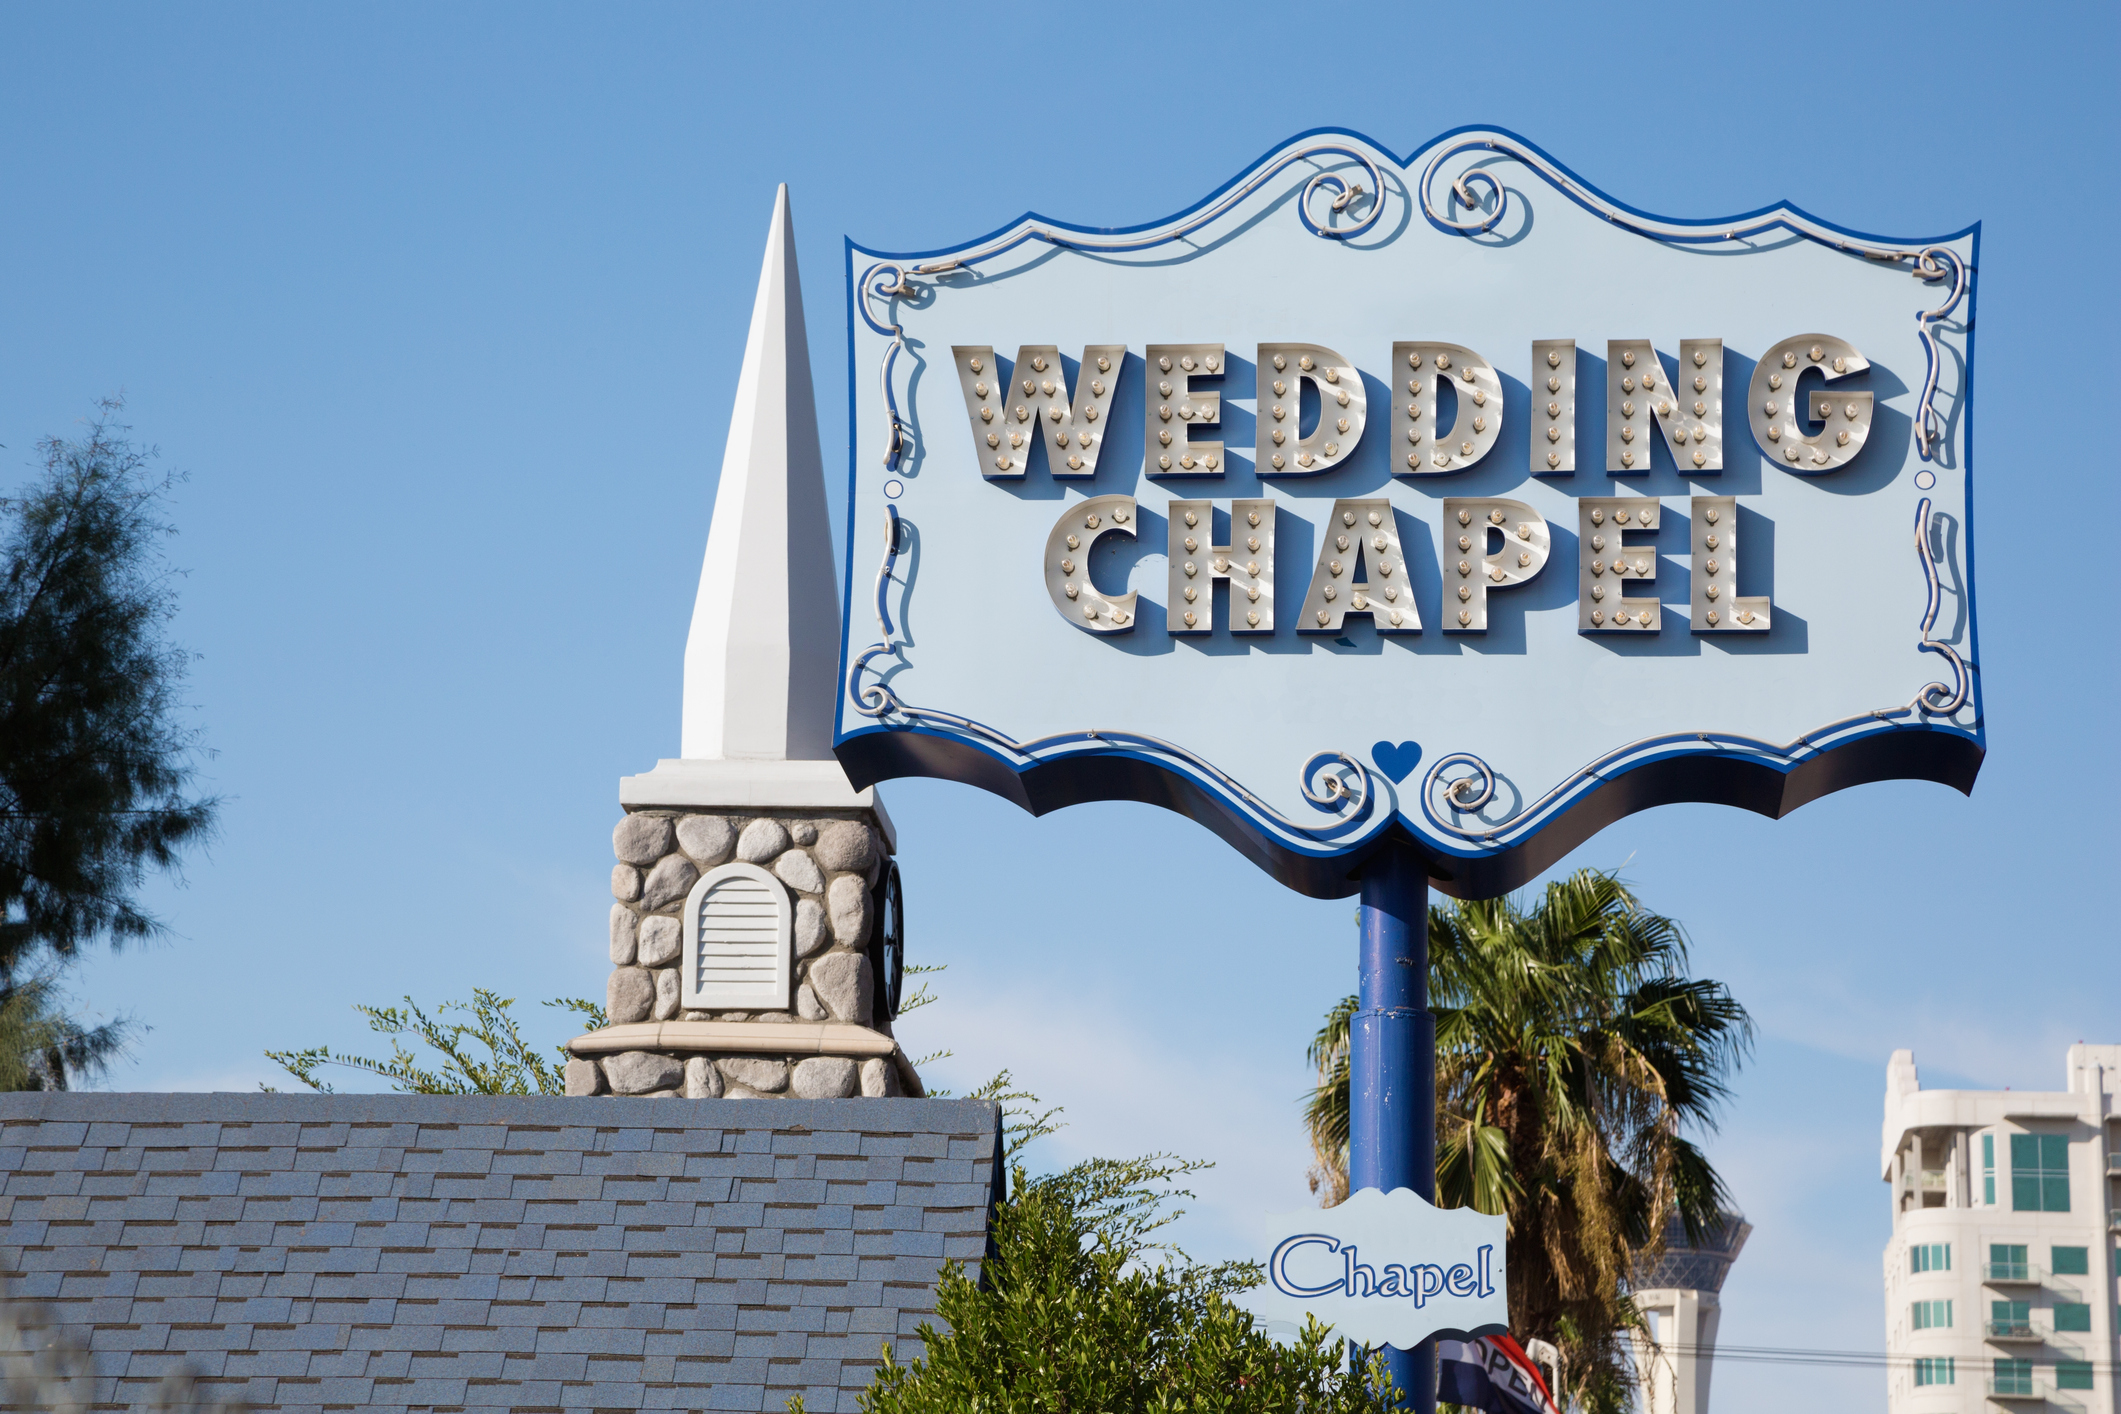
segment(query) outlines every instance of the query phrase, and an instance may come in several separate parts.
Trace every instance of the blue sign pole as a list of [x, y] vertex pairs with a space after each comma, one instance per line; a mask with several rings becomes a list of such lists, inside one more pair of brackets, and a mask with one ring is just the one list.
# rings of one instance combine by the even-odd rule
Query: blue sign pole
[[[1349, 1177], [1351, 1191], [1374, 1187], [1386, 1192], [1403, 1187], [1434, 1201], [1435, 1140], [1434, 1025], [1427, 1007], [1427, 880], [1425, 866], [1410, 849], [1390, 845], [1373, 857], [1363, 870], [1360, 909], [1359, 1007], [1350, 1032], [1350, 1134]], [[1394, 1384], [1407, 1391], [1412, 1409], [1433, 1414], [1435, 1382], [1433, 1341], [1408, 1351], [1386, 1346], [1386, 1366]]]

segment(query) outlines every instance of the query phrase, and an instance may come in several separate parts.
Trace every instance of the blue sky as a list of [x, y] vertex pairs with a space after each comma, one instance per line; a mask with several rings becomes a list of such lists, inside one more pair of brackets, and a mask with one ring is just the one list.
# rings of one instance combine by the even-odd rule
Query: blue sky
[[[155, 897], [171, 937], [84, 968], [82, 1004], [150, 1025], [118, 1088], [246, 1089], [273, 1075], [264, 1047], [367, 1042], [351, 1002], [461, 996], [478, 984], [530, 999], [600, 991], [616, 779], [676, 753], [681, 652], [775, 183], [791, 183], [834, 495], [846, 441], [841, 241], [924, 250], [992, 229], [1028, 208], [1082, 224], [1136, 224], [1184, 207], [1294, 131], [1346, 125], [1403, 152], [1460, 123], [1520, 131], [1624, 202], [1683, 217], [1748, 210], [1782, 198], [1854, 228], [1912, 237], [1984, 221], [1978, 498], [1989, 760], [1974, 796], [1896, 783], [1830, 797], [1780, 822], [1708, 807], [1666, 808], [1610, 827], [1566, 862], [1624, 867], [1649, 903], [1689, 926], [1699, 972], [1730, 982], [1761, 1028], [1713, 1152], [1758, 1230], [1725, 1291], [1728, 1343], [1882, 1349], [1879, 1255], [1889, 1224], [1875, 1157], [1886, 1054], [1911, 1045], [1929, 1083], [2054, 1088], [2070, 1040], [2110, 1040], [2121, 954], [2099, 885], [2114, 863], [2113, 649], [2102, 633], [2116, 502], [2110, 436], [2117, 14], [2111, 7], [1907, 7], [1431, 10], [1228, 5], [1180, 17], [1136, 6], [819, 8], [12, 5], [0, 10], [0, 482], [26, 476], [39, 435], [71, 430], [96, 398], [122, 391], [139, 434], [185, 472], [174, 545], [209, 787], [227, 796], [220, 840]], [[968, 788], [920, 780], [886, 788], [901, 835], [914, 957], [950, 965], [911, 1039], [957, 1051], [936, 1075], [962, 1088], [1007, 1065], [1073, 1120], [1047, 1157], [1169, 1148], [1219, 1161], [1188, 1231], [1203, 1256], [1228, 1247], [1244, 1213], [1302, 1201], [1302, 1043], [1353, 978], [1352, 905], [1288, 895], [1195, 825], [1144, 806], [1089, 806], [1037, 821]], [[1721, 1411], [1882, 1405], [1877, 1374], [1732, 1365], [1717, 1380]], [[1123, 832], [1133, 854], [1099, 885], [1113, 912], [1086, 923], [1070, 840], [1084, 829]], [[1059, 117], [1051, 149], [1016, 141], [1034, 110]], [[1705, 866], [1734, 855], [1755, 861], [1747, 881]]]

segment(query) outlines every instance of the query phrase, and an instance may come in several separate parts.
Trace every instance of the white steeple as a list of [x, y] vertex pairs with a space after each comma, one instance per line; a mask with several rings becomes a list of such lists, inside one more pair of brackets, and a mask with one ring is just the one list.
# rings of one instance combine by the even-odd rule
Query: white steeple
[[783, 184], [776, 195], [685, 653], [680, 758], [662, 760], [654, 771], [621, 779], [621, 803], [632, 809], [730, 806], [859, 808], [873, 811], [888, 838], [892, 827], [873, 789], [854, 790], [831, 751], [839, 653], [839, 598], [788, 190]]
[[685, 655], [681, 756], [693, 760], [830, 760], [839, 641], [839, 603], [788, 190], [784, 183], [778, 191], [748, 336]]

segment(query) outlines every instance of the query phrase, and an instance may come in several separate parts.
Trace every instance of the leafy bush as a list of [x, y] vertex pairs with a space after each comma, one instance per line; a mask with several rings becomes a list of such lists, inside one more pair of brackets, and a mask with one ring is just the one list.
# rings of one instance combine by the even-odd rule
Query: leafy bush
[[[565, 1045], [557, 1048], [559, 1060], [547, 1060], [521, 1036], [510, 1010], [515, 1000], [475, 987], [471, 1003], [443, 1001], [432, 1019], [407, 995], [407, 1009], [355, 1005], [373, 1030], [392, 1039], [393, 1056], [387, 1061], [334, 1052], [323, 1046], [297, 1051], [266, 1051], [265, 1055], [315, 1092], [333, 1093], [332, 1086], [317, 1076], [321, 1066], [342, 1066], [391, 1080], [398, 1093], [565, 1095]], [[543, 1004], [581, 1014], [592, 1030], [606, 1025], [604, 1009], [582, 998], [560, 998]], [[441, 1069], [426, 1069], [400, 1038], [409, 1034], [441, 1055]], [[471, 1023], [440, 1020], [442, 1012], [471, 1012]], [[474, 1044], [486, 1047], [485, 1060], [470, 1049]]]
[[1165, 1207], [1186, 1192], [1170, 1183], [1206, 1165], [1156, 1155], [1134, 1160], [1094, 1159], [1037, 1179], [1016, 1168], [1009, 1197], [997, 1209], [989, 1254], [976, 1281], [956, 1262], [944, 1267], [936, 1311], [946, 1328], [921, 1325], [926, 1354], [902, 1366], [885, 1345], [884, 1362], [870, 1389], [858, 1396], [864, 1414], [1146, 1414], [1184, 1410], [1210, 1414], [1378, 1414], [1408, 1406], [1384, 1390], [1381, 1358], [1352, 1367], [1347, 1346], [1313, 1320], [1292, 1344], [1269, 1340], [1229, 1298], [1262, 1279], [1257, 1263], [1199, 1265], [1156, 1235], [1180, 1214]]

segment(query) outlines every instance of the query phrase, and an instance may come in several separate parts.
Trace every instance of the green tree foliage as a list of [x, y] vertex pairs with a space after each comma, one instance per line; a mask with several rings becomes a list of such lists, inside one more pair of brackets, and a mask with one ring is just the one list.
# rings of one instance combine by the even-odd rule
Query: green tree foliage
[[0, 986], [0, 1091], [67, 1089], [69, 1079], [98, 1074], [123, 1048], [128, 1027], [123, 1021], [90, 1027], [64, 1012], [58, 967], [49, 965], [33, 975], [16, 975]]
[[[407, 995], [404, 1008], [355, 1005], [374, 1031], [392, 1039], [392, 1058], [379, 1060], [317, 1047], [296, 1051], [265, 1051], [266, 1056], [311, 1090], [334, 1094], [333, 1087], [318, 1077], [323, 1066], [340, 1066], [388, 1079], [398, 1093], [564, 1095], [566, 1046], [555, 1047], [558, 1060], [548, 1059], [522, 1038], [510, 1009], [515, 1001], [475, 987], [471, 1002], [444, 1001], [431, 1018]], [[603, 1008], [581, 998], [560, 998], [543, 1004], [581, 1014], [590, 1030], [607, 1023]], [[430, 1069], [403, 1042], [408, 1036], [439, 1054], [439, 1069]], [[470, 1021], [444, 1021], [441, 1016], [452, 1011], [469, 1014]]]
[[189, 657], [163, 636], [176, 607], [174, 576], [159, 548], [171, 529], [162, 517], [174, 478], [152, 471], [153, 452], [134, 445], [108, 402], [80, 440], [45, 439], [41, 476], [21, 495], [0, 500], [0, 1050], [0, 1085], [58, 1089], [105, 1064], [123, 1042], [125, 1022], [89, 1029], [61, 1013], [57, 977], [83, 947], [101, 937], [119, 945], [154, 937], [163, 930], [137, 897], [149, 870], [175, 870], [182, 852], [209, 837], [217, 802], [191, 793], [198, 739], [180, 699]]
[[1171, 1185], [1206, 1165], [1154, 1155], [1134, 1160], [1093, 1159], [1039, 1179], [1016, 1167], [1009, 1198], [998, 1207], [989, 1255], [976, 1282], [955, 1262], [944, 1267], [936, 1311], [946, 1329], [921, 1325], [925, 1355], [901, 1366], [886, 1344], [883, 1367], [859, 1400], [864, 1414], [1224, 1414], [1377, 1414], [1407, 1406], [1382, 1390], [1383, 1366], [1375, 1357], [1352, 1368], [1345, 1345], [1313, 1320], [1294, 1343], [1273, 1342], [1229, 1298], [1261, 1280], [1256, 1263], [1195, 1264], [1159, 1235], [1180, 1214], [1166, 1205], [1188, 1193]]
[[[1638, 1319], [1626, 1290], [1637, 1261], [1656, 1254], [1671, 1214], [1696, 1241], [1714, 1228], [1727, 1195], [1715, 1170], [1682, 1128], [1708, 1129], [1751, 1040], [1751, 1019], [1721, 983], [1686, 977], [1686, 941], [1679, 924], [1647, 911], [1613, 873], [1585, 869], [1549, 886], [1535, 901], [1520, 897], [1431, 907], [1429, 926], [1431, 1008], [1436, 1019], [1438, 1110], [1437, 1202], [1508, 1215], [1510, 1325], [1518, 1339], [1545, 1338], [1558, 1346], [1570, 1391], [1588, 1409], [1625, 1409], [1630, 1379], [1621, 1341]], [[1348, 1128], [1348, 1034], [1356, 997], [1336, 1006], [1308, 1052], [1320, 1075], [1306, 1114], [1318, 1163], [1316, 1186], [1330, 1202], [1345, 1194]]]

